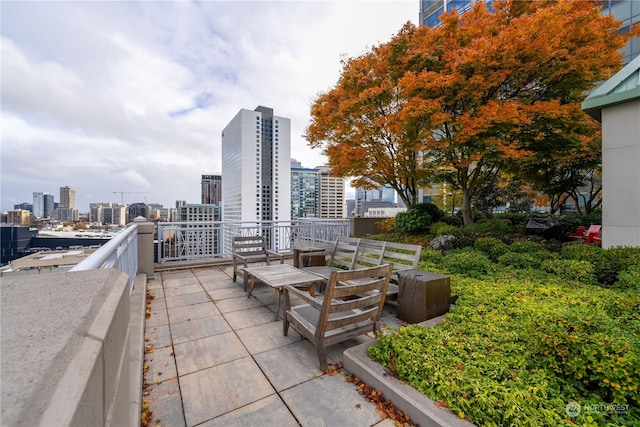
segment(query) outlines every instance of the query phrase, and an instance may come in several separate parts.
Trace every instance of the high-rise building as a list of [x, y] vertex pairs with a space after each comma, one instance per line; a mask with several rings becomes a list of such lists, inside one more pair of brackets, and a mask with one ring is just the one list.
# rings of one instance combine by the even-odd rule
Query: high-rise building
[[44, 217], [51, 218], [53, 217], [53, 213], [56, 206], [54, 199], [54, 197], [52, 194], [44, 193]]
[[17, 204], [14, 205], [14, 210], [18, 210], [18, 209], [22, 210], [26, 210], [32, 213], [33, 213], [33, 205], [32, 203], [24, 202], [23, 203]]
[[302, 168], [299, 162], [292, 162], [291, 175], [291, 219], [306, 218], [315, 218], [319, 217], [319, 195], [320, 177], [317, 169]]
[[40, 218], [44, 217], [45, 210], [44, 205], [44, 193], [42, 192], [33, 192], [33, 214], [36, 218]]
[[[426, 26], [437, 28], [440, 24], [439, 17], [446, 11], [448, 12], [454, 9], [459, 13], [464, 13], [471, 9], [472, 6], [479, 1], [484, 1], [490, 5], [492, 0], [420, 0], [419, 23]], [[602, 8], [601, 14], [606, 15], [612, 14], [617, 20], [623, 21], [619, 32], [627, 33], [634, 24], [640, 22], [640, 1], [636, 0], [600, 0], [599, 3]], [[622, 50], [624, 57], [623, 64], [627, 64], [640, 54], [640, 38], [634, 36]]]
[[209, 222], [221, 220], [220, 204], [187, 204], [178, 208], [179, 221], [186, 222], [186, 231], [183, 236], [184, 242], [191, 256], [203, 256], [222, 253], [222, 249], [220, 246], [220, 227], [215, 227]]
[[53, 219], [59, 221], [70, 223], [73, 223], [79, 221], [79, 213], [78, 209], [74, 208], [59, 206], [54, 209], [53, 214]]
[[76, 208], [76, 190], [67, 186], [63, 187], [60, 187], [60, 207], [72, 208]]
[[346, 196], [345, 187], [345, 178], [333, 176], [328, 166], [320, 166], [316, 168], [319, 175], [319, 218], [344, 218], [346, 205], [345, 200]]
[[131, 203], [133, 204], [128, 205], [127, 210], [127, 223], [132, 222], [135, 218], [139, 217], [143, 217], [148, 220], [149, 218], [148, 213], [147, 204], [141, 202]]
[[201, 186], [201, 204], [220, 204], [222, 197], [222, 175], [202, 175]]
[[222, 189], [222, 215], [224, 221], [259, 221], [268, 220], [289, 221], [291, 216], [290, 141], [290, 119], [274, 115], [272, 108], [260, 106], [253, 110], [241, 109], [222, 131], [222, 176], [225, 184]]

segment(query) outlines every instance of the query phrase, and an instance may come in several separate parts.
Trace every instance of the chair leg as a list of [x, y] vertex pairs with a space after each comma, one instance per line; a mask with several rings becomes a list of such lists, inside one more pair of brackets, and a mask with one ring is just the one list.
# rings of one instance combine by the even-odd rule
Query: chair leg
[[287, 336], [288, 335], [289, 323], [287, 316], [286, 309], [285, 310], [283, 314], [283, 336]]
[[328, 371], [328, 365], [327, 361], [326, 350], [323, 342], [321, 341], [315, 343], [316, 347], [321, 370], [324, 372]]

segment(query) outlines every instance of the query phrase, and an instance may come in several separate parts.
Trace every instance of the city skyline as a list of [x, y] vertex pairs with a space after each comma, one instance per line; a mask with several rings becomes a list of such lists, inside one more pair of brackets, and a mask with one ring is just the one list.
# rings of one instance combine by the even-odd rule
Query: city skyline
[[339, 78], [341, 59], [359, 55], [371, 47], [389, 40], [408, 21], [417, 21], [419, 5], [413, 0], [369, 2], [258, 2], [249, 7], [235, 2], [174, 3], [138, 2], [2, 3], [2, 169], [1, 210], [12, 210], [14, 205], [30, 201], [34, 191], [58, 195], [59, 186], [67, 185], [76, 189], [76, 206], [83, 213], [92, 202], [120, 202], [120, 191], [145, 193], [124, 195], [125, 204], [148, 200], [171, 208], [177, 199], [196, 204], [200, 199], [201, 175], [221, 174], [221, 130], [240, 108], [267, 104], [291, 120], [291, 157], [312, 168], [327, 163], [319, 150], [311, 150], [302, 136], [309, 121], [309, 108], [316, 95], [328, 89]]

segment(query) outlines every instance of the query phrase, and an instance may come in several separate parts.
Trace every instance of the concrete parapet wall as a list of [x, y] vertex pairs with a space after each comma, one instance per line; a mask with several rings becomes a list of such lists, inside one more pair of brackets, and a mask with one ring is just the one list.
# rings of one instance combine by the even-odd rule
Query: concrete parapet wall
[[131, 395], [130, 301], [127, 275], [116, 270], [92, 270], [11, 277], [3, 276], [1, 290], [1, 337], [2, 377], [1, 394], [2, 402], [1, 425], [6, 426], [26, 425], [33, 426], [131, 425]]

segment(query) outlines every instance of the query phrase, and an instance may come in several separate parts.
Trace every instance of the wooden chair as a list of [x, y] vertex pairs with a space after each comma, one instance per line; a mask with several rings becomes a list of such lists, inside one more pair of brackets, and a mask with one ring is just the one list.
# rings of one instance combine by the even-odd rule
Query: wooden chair
[[238, 272], [242, 272], [244, 281], [244, 291], [247, 291], [248, 285], [248, 278], [244, 270], [250, 262], [264, 262], [269, 266], [271, 259], [280, 259], [280, 264], [284, 264], [284, 255], [267, 250], [267, 242], [265, 236], [234, 236], [232, 242], [233, 272], [233, 280], [235, 283]]
[[[392, 270], [390, 263], [375, 267], [346, 271], [335, 271], [331, 273], [323, 297], [315, 297], [290, 285], [284, 285], [285, 309], [283, 321], [283, 333], [286, 337], [290, 325], [315, 345], [321, 369], [323, 372], [328, 370], [326, 347], [373, 331], [380, 331], [380, 319]], [[291, 308], [290, 293], [307, 303]]]

